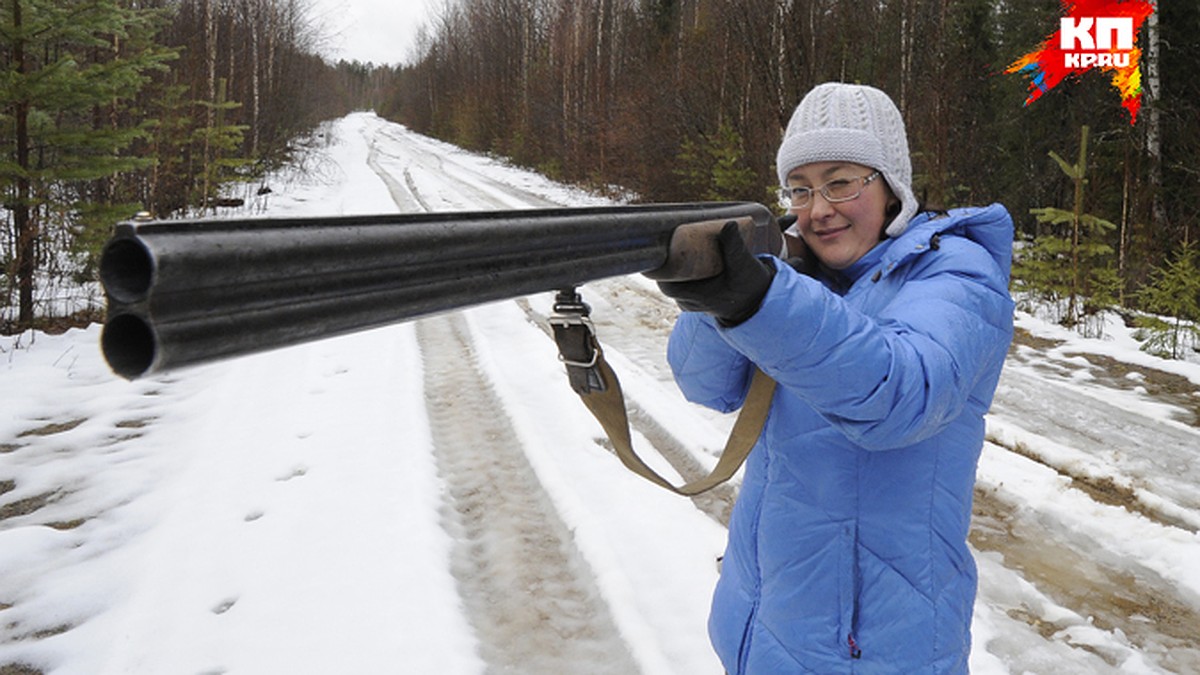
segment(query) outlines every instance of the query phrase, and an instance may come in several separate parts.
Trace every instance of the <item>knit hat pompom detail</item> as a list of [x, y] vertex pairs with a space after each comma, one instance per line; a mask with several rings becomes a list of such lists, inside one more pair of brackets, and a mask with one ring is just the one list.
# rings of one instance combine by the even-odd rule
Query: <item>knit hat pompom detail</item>
[[786, 185], [787, 175], [797, 167], [816, 162], [841, 161], [856, 163], [880, 171], [892, 191], [902, 204], [900, 211], [886, 228], [887, 236], [894, 237], [902, 233], [919, 206], [911, 187], [912, 172], [905, 127], [899, 110], [885, 93], [873, 87], [840, 83], [826, 83], [817, 86], [808, 93], [794, 111], [778, 151], [776, 164], [781, 187]]

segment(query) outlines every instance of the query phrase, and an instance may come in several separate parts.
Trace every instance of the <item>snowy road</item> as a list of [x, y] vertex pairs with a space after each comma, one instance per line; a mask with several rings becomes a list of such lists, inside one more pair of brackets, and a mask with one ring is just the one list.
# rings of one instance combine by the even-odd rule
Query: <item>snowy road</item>
[[[611, 454], [599, 429], [568, 388], [544, 324], [551, 298], [535, 296], [127, 384], [110, 377], [94, 352], [95, 330], [4, 343], [0, 419], [0, 665], [50, 673], [321, 673], [330, 672], [721, 673], [703, 631], [733, 487], [689, 502], [630, 475]], [[1020, 325], [1037, 336], [1014, 348], [993, 408], [976, 497], [975, 547], [981, 574], [971, 667], [974, 673], [1200, 673], [1200, 464], [1200, 431], [1191, 401], [1200, 401], [1200, 366], [1129, 358], [1114, 377], [1112, 344], [1101, 350], [1023, 315]], [[495, 209], [594, 204], [603, 201], [359, 113], [332, 126], [316, 161], [322, 181], [298, 181], [256, 208], [270, 216]], [[637, 446], [661, 452], [660, 471], [690, 477], [711, 465], [732, 419], [685, 404], [674, 388], [663, 351], [676, 309], [641, 276], [590, 283], [584, 290], [608, 355], [627, 392]], [[1153, 384], [1169, 376], [1175, 384], [1168, 398]]]

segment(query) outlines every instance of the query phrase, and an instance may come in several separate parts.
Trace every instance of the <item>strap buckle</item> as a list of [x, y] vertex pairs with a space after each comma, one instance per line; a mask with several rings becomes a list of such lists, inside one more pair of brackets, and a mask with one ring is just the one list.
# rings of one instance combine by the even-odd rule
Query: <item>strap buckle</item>
[[559, 360], [566, 365], [571, 386], [579, 395], [606, 391], [606, 386], [598, 368], [602, 355], [596, 336], [595, 326], [590, 317], [591, 307], [584, 302], [574, 287], [558, 291], [553, 308], [556, 313], [547, 319], [559, 350]]
[[591, 355], [586, 361], [569, 358], [560, 346], [559, 361], [568, 366], [580, 368], [594, 368], [599, 360], [599, 350], [594, 344], [596, 332], [594, 324], [588, 316], [555, 315], [548, 318], [548, 322], [556, 334], [556, 340], [560, 331], [565, 332], [582, 330], [585, 334], [584, 339], [590, 343]]

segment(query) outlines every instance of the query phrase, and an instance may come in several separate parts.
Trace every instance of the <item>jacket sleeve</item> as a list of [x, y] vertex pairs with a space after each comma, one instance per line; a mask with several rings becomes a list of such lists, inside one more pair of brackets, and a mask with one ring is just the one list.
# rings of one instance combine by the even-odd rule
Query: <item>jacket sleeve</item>
[[868, 316], [815, 281], [781, 265], [759, 312], [745, 323], [718, 333], [732, 348], [754, 362], [781, 385], [803, 399], [859, 447], [877, 450], [905, 447], [937, 433], [960, 414], [972, 395], [985, 411], [1012, 335], [1012, 303], [1000, 269], [984, 248], [962, 237], [945, 237], [940, 251], [921, 257], [908, 272], [866, 282], [900, 284], [891, 298]]
[[677, 321], [668, 342], [668, 360], [678, 385], [688, 400], [723, 412], [730, 412], [741, 407], [747, 392], [752, 372], [752, 364], [748, 358], [733, 348], [720, 336], [715, 322], [704, 313], [682, 312]]

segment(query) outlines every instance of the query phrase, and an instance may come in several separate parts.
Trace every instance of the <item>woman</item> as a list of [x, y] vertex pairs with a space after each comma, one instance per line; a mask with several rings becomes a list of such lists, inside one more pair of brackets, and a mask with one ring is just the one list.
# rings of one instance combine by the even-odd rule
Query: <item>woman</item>
[[870, 87], [831, 83], [815, 87], [796, 108], [778, 152], [777, 166], [786, 204], [797, 221], [789, 231], [807, 250], [805, 263], [749, 255], [733, 227], [720, 236], [725, 271], [705, 281], [660, 284], [684, 309], [672, 333], [667, 354], [679, 385], [689, 399], [727, 412], [741, 406], [754, 365], [779, 384], [765, 427], [750, 457], [730, 525], [729, 541], [708, 624], [713, 645], [729, 673], [966, 673], [977, 575], [967, 544], [975, 470], [984, 437], [984, 421], [1012, 335], [1012, 302], [1007, 290], [1012, 240], [1012, 221], [1002, 206], [917, 214], [906, 135], [900, 113], [885, 93]]

